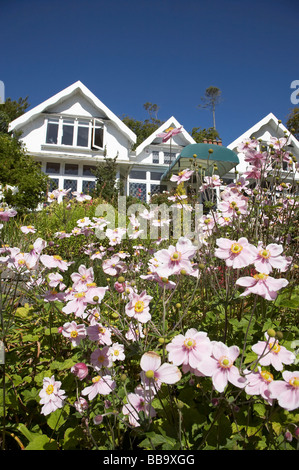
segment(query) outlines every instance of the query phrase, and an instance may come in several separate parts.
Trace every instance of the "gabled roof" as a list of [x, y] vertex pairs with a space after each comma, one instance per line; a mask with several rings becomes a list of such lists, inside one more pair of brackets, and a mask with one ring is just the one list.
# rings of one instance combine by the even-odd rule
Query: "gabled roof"
[[288, 137], [290, 143], [299, 151], [299, 143], [298, 141], [283, 124], [278, 122], [279, 121], [273, 113], [270, 113], [262, 119], [226, 147], [233, 150], [239, 145], [239, 143], [254, 136], [263, 126], [268, 125], [272, 125], [273, 128], [273, 132], [276, 132], [276, 136], [274, 133], [273, 137], [284, 137], [284, 136]]
[[[141, 152], [157, 138], [158, 138], [157, 135], [163, 132], [171, 126], [173, 126], [176, 128], [180, 128], [181, 124], [172, 116], [155, 131], [136, 148], [136, 155], [140, 154]], [[182, 127], [182, 133], [181, 133], [184, 137], [186, 141], [186, 145], [187, 144], [195, 143], [195, 141], [186, 130]]]
[[134, 143], [136, 142], [137, 138], [136, 134], [130, 129], [85, 86], [81, 81], [77, 81], [30, 110], [10, 123], [9, 130], [11, 131], [20, 129], [22, 126], [42, 113], [48, 108], [63, 101], [79, 91], [84, 95], [84, 97], [103, 113], [110, 120], [117, 126], [122, 133], [126, 135], [129, 140]]

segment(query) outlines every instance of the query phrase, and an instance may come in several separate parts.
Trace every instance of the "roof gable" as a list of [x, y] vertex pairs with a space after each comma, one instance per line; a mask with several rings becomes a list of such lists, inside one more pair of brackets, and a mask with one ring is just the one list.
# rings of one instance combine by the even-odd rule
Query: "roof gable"
[[77, 81], [30, 110], [25, 113], [21, 116], [10, 123], [9, 130], [11, 131], [20, 129], [28, 122], [36, 118], [37, 116], [56, 105], [62, 105], [60, 104], [72, 95], [79, 92], [96, 108], [100, 111], [101, 115], [104, 115], [115, 124], [115, 125], [132, 143], [136, 142], [137, 138], [136, 134], [130, 129], [103, 103], [80, 81]]
[[172, 116], [156, 130], [146, 139], [136, 148], [136, 155], [138, 155], [149, 145], [157, 138], [158, 134], [162, 133], [163, 132], [171, 126], [178, 128], [182, 127], [182, 131], [179, 135], [183, 135], [185, 142], [186, 140], [186, 145], [193, 143], [195, 143], [195, 141], [190, 135], [173, 116]]
[[253, 137], [257, 137], [256, 134], [265, 126], [269, 126], [273, 132], [272, 136], [280, 138], [285, 136], [289, 138], [289, 142], [296, 150], [297, 154], [299, 151], [299, 143], [298, 141], [283, 124], [279, 122], [279, 121], [273, 113], [270, 113], [262, 119], [227, 146], [227, 148], [232, 149], [236, 149], [241, 142], [245, 140]]

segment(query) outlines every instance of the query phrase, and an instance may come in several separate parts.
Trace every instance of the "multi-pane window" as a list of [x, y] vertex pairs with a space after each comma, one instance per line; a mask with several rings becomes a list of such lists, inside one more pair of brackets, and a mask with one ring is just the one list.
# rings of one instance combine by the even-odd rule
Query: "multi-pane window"
[[82, 191], [84, 194], [88, 194], [92, 192], [95, 188], [95, 181], [91, 181], [83, 180], [82, 185]]
[[171, 152], [164, 152], [164, 162], [165, 164], [169, 164], [173, 162], [175, 160], [176, 154]]
[[52, 162], [47, 162], [46, 165], [46, 173], [49, 174], [59, 174], [60, 172], [60, 163]]
[[56, 118], [49, 118], [47, 123], [46, 142], [48, 144], [62, 145], [79, 147], [90, 148], [94, 150], [103, 149], [104, 147], [104, 135], [103, 122], [97, 119], [86, 119], [86, 120], [58, 117]]
[[89, 123], [85, 121], [80, 121], [78, 122], [77, 139], [77, 146], [86, 147], [88, 147], [89, 143]]
[[78, 175], [78, 165], [76, 164], [70, 164], [66, 163], [65, 165], [65, 169], [64, 173], [68, 175]]
[[130, 173], [130, 179], [136, 179], [141, 180], [139, 179], [143, 180], [146, 179], [146, 171], [134, 170], [133, 169]]
[[152, 154], [152, 162], [155, 164], [159, 164], [159, 152], [157, 151], [153, 151]]
[[73, 179], [64, 179], [64, 189], [71, 189], [71, 192], [76, 191], [77, 191], [77, 180]]
[[163, 191], [167, 191], [167, 187], [166, 185], [152, 184], [151, 185], [151, 195], [156, 194], [162, 193]]
[[160, 181], [163, 174], [162, 172], [151, 172], [150, 175], [150, 179], [156, 181], [154, 180], [158, 180]]
[[58, 142], [58, 136], [59, 120], [57, 119], [49, 119], [48, 122], [46, 139], [46, 143], [55, 144], [59, 143]]
[[140, 183], [130, 182], [129, 185], [129, 194], [132, 196], [136, 197], [141, 200], [141, 201], [146, 202], [146, 189], [147, 185], [144, 183]]
[[62, 132], [61, 143], [63, 145], [73, 145], [74, 131], [74, 120], [63, 120]]
[[96, 169], [96, 167], [91, 165], [83, 165], [83, 176], [94, 176], [94, 173]]
[[59, 184], [59, 180], [55, 178], [49, 178], [48, 183], [48, 191], [51, 192], [55, 189], [57, 189]]

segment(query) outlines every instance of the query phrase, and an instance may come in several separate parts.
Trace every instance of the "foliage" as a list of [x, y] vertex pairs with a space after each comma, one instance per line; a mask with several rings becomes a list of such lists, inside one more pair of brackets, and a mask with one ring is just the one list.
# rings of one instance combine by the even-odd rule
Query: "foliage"
[[289, 131], [298, 139], [299, 139], [299, 107], [294, 107], [288, 115], [286, 125]]
[[219, 88], [214, 86], [210, 86], [205, 90], [205, 94], [204, 95], [201, 99], [201, 104], [198, 105], [199, 108], [208, 109], [212, 110], [213, 120], [213, 125], [214, 129], [216, 129], [216, 125], [215, 114], [216, 107], [221, 101], [221, 96], [222, 92]]
[[4, 197], [4, 201], [8, 204], [15, 207], [19, 212], [23, 212], [29, 209], [35, 209], [39, 203], [43, 201], [47, 186], [48, 177], [42, 173], [40, 167], [31, 156], [27, 154], [20, 142], [7, 134], [0, 134], [0, 183], [4, 188], [8, 185], [17, 188], [17, 192], [10, 189], [5, 192]]
[[[65, 195], [61, 201], [48, 202], [42, 211], [23, 216], [18, 214], [3, 223], [1, 234], [0, 282], [1, 336], [5, 350], [0, 398], [1, 449], [52, 450], [153, 450], [157, 451], [198, 450], [298, 450], [298, 406], [272, 395], [271, 383], [278, 384], [285, 372], [295, 373], [298, 369], [298, 301], [297, 220], [298, 204], [291, 168], [286, 179], [276, 163], [286, 157], [285, 151], [272, 146], [263, 161], [262, 172], [254, 178], [245, 176], [229, 187], [221, 187], [221, 200], [195, 222], [196, 230], [191, 237], [174, 238], [171, 226], [167, 240], [140, 233], [143, 212], [126, 219], [126, 230], [110, 233], [105, 218], [96, 217], [96, 207], [103, 199], [81, 202]], [[208, 373], [216, 348], [222, 346], [238, 351], [235, 362], [238, 381], [227, 382], [221, 391], [216, 378]], [[181, 362], [179, 355], [171, 357], [171, 346], [185, 337], [184, 352], [193, 350], [192, 335], [199, 333], [213, 353], [191, 363], [191, 354]], [[188, 207], [195, 209], [196, 200], [186, 190], [187, 180], [178, 182], [175, 193], [162, 195], [157, 203], [170, 205], [169, 197], [175, 197], [184, 214], [190, 214]], [[231, 248], [233, 262], [246, 248], [244, 238], [252, 245], [242, 266], [232, 266], [218, 250], [224, 240], [234, 241]], [[276, 292], [263, 289], [248, 293], [239, 281], [245, 277], [258, 282], [273, 278], [282, 285]], [[272, 247], [283, 249], [276, 265], [267, 277], [257, 269], [257, 258], [249, 259], [251, 252], [268, 264]], [[258, 374], [260, 369], [265, 375], [264, 389], [251, 393], [244, 381]], [[212, 178], [202, 177], [195, 197], [222, 184], [217, 174]], [[51, 397], [56, 386], [51, 413], [43, 407], [40, 394]], [[277, 358], [280, 351], [286, 355], [281, 368], [275, 363], [263, 364], [265, 357]], [[222, 369], [232, 370], [227, 357], [219, 358]], [[102, 387], [96, 396], [90, 395], [90, 388], [98, 384]], [[187, 247], [194, 254], [179, 265]], [[265, 352], [255, 352], [260, 341], [265, 343]], [[171, 262], [166, 270], [162, 260], [167, 254]], [[132, 393], [140, 401], [130, 408]], [[296, 379], [288, 383], [291, 391], [298, 386]], [[74, 324], [84, 332], [81, 340]], [[58, 391], [65, 395], [59, 402]], [[148, 310], [150, 318], [141, 317]], [[139, 301], [132, 307], [136, 295]], [[154, 217], [148, 225], [158, 221]]]
[[220, 137], [218, 132], [212, 127], [213, 128], [204, 129], [206, 128], [201, 129], [200, 127], [194, 127], [192, 130], [191, 134], [193, 138], [197, 143], [201, 143], [205, 140], [209, 141], [220, 140]]
[[29, 106], [28, 97], [24, 98], [20, 98], [18, 101], [7, 98], [5, 102], [0, 104], [0, 133], [8, 133], [8, 127], [10, 122], [11, 122], [23, 114]]

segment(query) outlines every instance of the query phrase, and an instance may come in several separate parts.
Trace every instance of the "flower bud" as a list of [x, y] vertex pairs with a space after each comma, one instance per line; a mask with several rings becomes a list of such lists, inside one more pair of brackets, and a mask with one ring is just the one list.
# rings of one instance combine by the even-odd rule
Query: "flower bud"
[[71, 367], [71, 371], [79, 380], [83, 380], [88, 374], [88, 368], [86, 364], [84, 363], [78, 363]]

